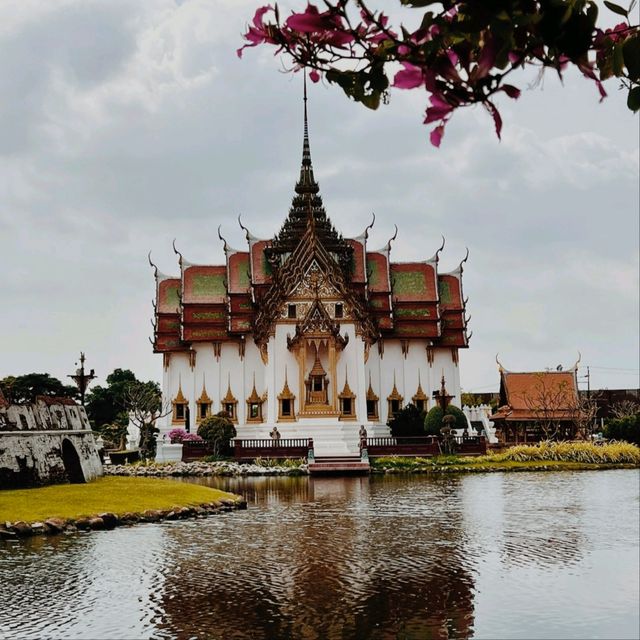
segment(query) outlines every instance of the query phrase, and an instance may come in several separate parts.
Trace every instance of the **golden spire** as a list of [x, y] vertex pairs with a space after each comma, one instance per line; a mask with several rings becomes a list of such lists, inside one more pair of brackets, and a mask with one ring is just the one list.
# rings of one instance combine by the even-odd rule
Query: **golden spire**
[[185, 404], [188, 402], [183, 393], [181, 386], [181, 376], [179, 376], [179, 388], [176, 396], [173, 402], [176, 404]]
[[250, 395], [247, 399], [247, 402], [252, 403], [260, 403], [264, 400], [257, 394], [255, 379], [255, 371], [253, 374], [253, 386], [252, 391]]
[[222, 403], [226, 403], [228, 404], [237, 402], [237, 399], [234, 397], [230, 387], [230, 372], [228, 375], [228, 388], [225, 396], [222, 400]]
[[202, 391], [200, 396], [196, 402], [198, 403], [205, 404], [212, 404], [212, 399], [208, 396], [205, 385], [205, 375], [203, 372], [203, 382]]
[[376, 401], [379, 399], [378, 397], [373, 390], [372, 386], [371, 377], [371, 372], [369, 372], [369, 386], [367, 392], [366, 399], [370, 401]]

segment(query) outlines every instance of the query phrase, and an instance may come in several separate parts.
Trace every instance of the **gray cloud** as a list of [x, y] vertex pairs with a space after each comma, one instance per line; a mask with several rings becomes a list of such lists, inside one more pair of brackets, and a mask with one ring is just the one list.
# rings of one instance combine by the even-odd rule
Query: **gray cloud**
[[[250, 50], [241, 61], [234, 55], [245, 24], [257, 6], [251, 1], [188, 0], [184, 2], [127, 0], [106, 3], [69, 0], [60, 3], [10, 2], [0, 7], [4, 30], [0, 38], [0, 185], [0, 227], [4, 304], [0, 324], [0, 376], [42, 369], [63, 376], [82, 348], [102, 376], [118, 365], [130, 367], [147, 379], [160, 377], [160, 363], [147, 342], [153, 285], [145, 254], [151, 248], [163, 272], [177, 271], [171, 238], [192, 262], [220, 262], [224, 257], [215, 231], [220, 223], [230, 244], [241, 247], [245, 239], [235, 220], [238, 213], [257, 236], [271, 237], [287, 214], [299, 165], [301, 146], [300, 77], [282, 74], [270, 50]], [[377, 217], [370, 244], [383, 246], [397, 222], [400, 232], [392, 253], [397, 260], [425, 259], [433, 255], [443, 233], [448, 239], [440, 268], [455, 268], [468, 245], [472, 253], [464, 275], [474, 333], [471, 348], [461, 358], [463, 386], [472, 389], [496, 387], [495, 352], [514, 370], [569, 363], [579, 348], [587, 365], [637, 369], [638, 336], [638, 125], [613, 87], [611, 97], [600, 105], [593, 87], [581, 78], [568, 76], [564, 89], [551, 77], [542, 88], [524, 92], [518, 104], [503, 101], [503, 142], [496, 141], [489, 117], [480, 108], [455, 115], [439, 151], [428, 145], [428, 129], [421, 125], [425, 97], [415, 92], [395, 92], [390, 105], [374, 113], [347, 101], [336, 88], [312, 86], [310, 105], [312, 154], [326, 208], [336, 226], [348, 236], [360, 233], [375, 210]], [[637, 386], [637, 374], [595, 369], [594, 385]]]

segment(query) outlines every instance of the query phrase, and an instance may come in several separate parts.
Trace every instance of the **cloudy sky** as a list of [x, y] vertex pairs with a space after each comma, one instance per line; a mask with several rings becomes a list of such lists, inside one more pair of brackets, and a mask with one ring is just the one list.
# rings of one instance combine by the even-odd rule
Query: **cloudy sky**
[[[260, 2], [245, 0], [4, 0], [0, 5], [0, 241], [2, 308], [0, 315], [0, 376], [43, 370], [64, 378], [83, 349], [101, 379], [116, 367], [132, 368], [142, 379], [160, 379], [161, 361], [149, 344], [154, 286], [146, 255], [150, 249], [162, 272], [177, 272], [172, 238], [189, 261], [219, 264], [224, 258], [216, 230], [220, 223], [229, 243], [239, 248], [245, 239], [235, 220], [239, 212], [255, 236], [272, 237], [287, 214], [300, 161], [302, 122], [300, 75], [285, 74], [270, 49], [249, 50], [241, 61], [236, 55], [241, 33]], [[473, 333], [470, 349], [461, 355], [462, 386], [467, 390], [486, 391], [497, 388], [496, 352], [508, 369], [529, 370], [572, 364], [581, 350], [582, 364], [591, 366], [592, 387], [638, 387], [638, 119], [625, 108], [626, 97], [610, 82], [608, 99], [599, 105], [596, 88], [578, 76], [567, 76], [564, 88], [550, 73], [541, 85], [526, 90], [518, 103], [502, 100], [503, 141], [497, 142], [488, 116], [481, 108], [455, 114], [439, 151], [430, 146], [421, 118], [426, 97], [418, 92], [393, 92], [391, 104], [374, 113], [350, 102], [335, 87], [312, 86], [309, 109], [313, 161], [328, 214], [345, 236], [359, 234], [376, 212], [370, 246], [385, 244], [397, 222], [400, 231], [391, 256], [398, 261], [429, 258], [446, 236], [440, 269], [453, 269], [470, 248], [464, 282]]]

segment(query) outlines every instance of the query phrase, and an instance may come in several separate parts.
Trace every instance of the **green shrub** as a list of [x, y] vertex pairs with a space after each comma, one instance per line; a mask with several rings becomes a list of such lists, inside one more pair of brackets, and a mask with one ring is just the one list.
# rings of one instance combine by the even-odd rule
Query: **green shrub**
[[637, 414], [608, 420], [604, 429], [604, 436], [609, 439], [629, 442], [640, 446], [640, 413]]
[[454, 429], [467, 429], [468, 425], [466, 417], [461, 409], [454, 405], [450, 404], [444, 412], [439, 405], [434, 406], [427, 414], [424, 421], [424, 428], [427, 435], [434, 435], [439, 436], [443, 423], [443, 419], [445, 415], [453, 415], [455, 419]]
[[236, 437], [237, 433], [233, 424], [228, 418], [218, 414], [214, 416], [210, 416], [202, 420], [198, 428], [198, 434], [209, 446], [213, 453], [213, 457], [217, 457], [222, 455], [226, 455], [230, 453], [230, 440]]
[[424, 412], [419, 410], [416, 406], [410, 403], [406, 405], [403, 409], [393, 416], [393, 417], [388, 423], [393, 437], [425, 436], [424, 427]]

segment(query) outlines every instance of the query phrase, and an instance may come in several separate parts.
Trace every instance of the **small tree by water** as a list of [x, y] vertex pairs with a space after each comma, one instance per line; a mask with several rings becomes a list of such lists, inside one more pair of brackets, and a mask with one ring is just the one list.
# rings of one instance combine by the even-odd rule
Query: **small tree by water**
[[230, 440], [236, 437], [237, 433], [235, 427], [224, 412], [220, 412], [219, 414], [203, 419], [198, 428], [198, 435], [210, 446], [213, 456], [221, 456], [229, 453], [230, 449]]

